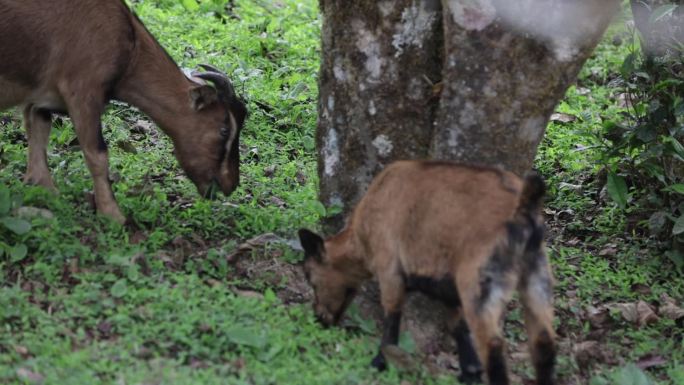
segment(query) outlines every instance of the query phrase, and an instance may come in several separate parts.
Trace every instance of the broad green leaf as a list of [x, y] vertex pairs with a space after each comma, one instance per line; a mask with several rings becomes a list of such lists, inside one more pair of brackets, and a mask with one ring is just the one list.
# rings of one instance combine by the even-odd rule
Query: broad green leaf
[[680, 160], [684, 161], [684, 147], [678, 140], [671, 136], [667, 136], [662, 139], [663, 143], [669, 144], [668, 149], [669, 150], [673, 152], [679, 159]]
[[625, 385], [650, 385], [654, 383], [647, 377], [645, 373], [634, 364], [630, 364], [617, 370], [612, 377], [616, 384]]
[[660, 21], [665, 18], [670, 16], [678, 6], [677, 4], [666, 4], [668, 5], [663, 5], [655, 9], [651, 14], [649, 18], [649, 23], [656, 23]]
[[662, 229], [668, 221], [667, 220], [667, 214], [663, 211], [657, 211], [650, 216], [648, 222], [649, 228], [652, 234], [658, 234]]
[[684, 215], [681, 215], [675, 222], [672, 231], [673, 235], [678, 235], [684, 233]]
[[237, 326], [225, 331], [225, 333], [229, 340], [235, 344], [248, 346], [258, 348], [262, 348], [266, 345], [266, 340], [263, 336], [258, 335], [251, 329], [245, 327]]
[[120, 298], [124, 296], [127, 292], [127, 284], [126, 279], [119, 279], [119, 280], [115, 282], [110, 291], [111, 295], [116, 298]]
[[182, 4], [187, 10], [191, 11], [195, 11], [199, 9], [199, 5], [196, 0], [181, 0]]
[[668, 186], [668, 187], [663, 190], [665, 191], [674, 192], [680, 194], [684, 194], [684, 184], [673, 184], [675, 185]]
[[140, 274], [139, 273], [139, 266], [136, 264], [132, 264], [128, 266], [127, 271], [127, 277], [130, 281], [135, 282], [139, 279]]
[[17, 218], [11, 217], [4, 217], [0, 219], [0, 223], [2, 223], [5, 227], [13, 232], [18, 235], [22, 235], [26, 233], [31, 230], [31, 224], [25, 220]]
[[9, 189], [4, 185], [0, 184], [0, 216], [4, 216], [5, 215], [9, 212], [11, 204], [10, 193]]
[[622, 64], [621, 69], [621, 73], [625, 79], [628, 79], [636, 67], [637, 54], [633, 53], [629, 53], [625, 58]]
[[607, 190], [611, 198], [617, 203], [620, 208], [624, 209], [627, 204], [628, 195], [628, 191], [626, 183], [623, 177], [616, 174], [611, 171], [608, 175], [607, 186]]
[[277, 295], [275, 293], [271, 288], [267, 288], [264, 292], [264, 299], [266, 302], [273, 303], [277, 301], [278, 299]]
[[314, 207], [313, 207], [316, 211], [316, 212], [319, 216], [324, 217], [326, 213], [326, 209], [325, 206], [319, 201], [317, 200], [312, 203]]
[[22, 243], [16, 245], [11, 249], [9, 254], [11, 262], [18, 262], [22, 260], [26, 257], [27, 253], [28, 250], [26, 245]]

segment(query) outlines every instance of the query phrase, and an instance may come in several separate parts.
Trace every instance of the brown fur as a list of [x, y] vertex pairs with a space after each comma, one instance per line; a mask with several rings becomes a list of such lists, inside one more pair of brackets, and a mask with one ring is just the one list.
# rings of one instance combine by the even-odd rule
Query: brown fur
[[[173, 141], [180, 164], [203, 196], [216, 183], [226, 195], [234, 190], [239, 180], [238, 150], [239, 132], [246, 114], [245, 105], [232, 94], [220, 99], [221, 90], [188, 79], [138, 19], [121, 0], [0, 0], [0, 109], [23, 104], [29, 147], [28, 166], [25, 181], [55, 189], [47, 166], [46, 151], [53, 112], [69, 112], [94, 183], [97, 210], [121, 222], [125, 220], [113, 196], [108, 176], [108, 161], [106, 145], [102, 139], [100, 117], [108, 101], [113, 98], [135, 105], [157, 122]], [[222, 126], [234, 131], [233, 143], [227, 143], [226, 136], [219, 133]]]
[[[385, 316], [398, 328], [397, 316], [401, 311], [406, 290], [413, 288], [441, 296], [445, 303], [455, 304], [455, 325], [460, 325], [459, 352], [474, 351], [461, 345], [468, 342], [467, 329], [471, 333], [477, 358], [462, 360], [478, 367], [478, 357], [492, 384], [507, 384], [501, 317], [516, 287], [521, 293], [533, 360], [540, 375], [539, 383], [553, 384], [554, 349], [552, 322], [552, 278], [543, 246], [543, 222], [540, 211], [544, 187], [540, 177], [531, 176], [524, 180], [511, 173], [495, 169], [429, 161], [400, 161], [389, 166], [377, 176], [349, 218], [346, 228], [338, 234], [325, 240], [306, 230], [300, 230], [300, 238], [306, 253], [305, 270], [316, 294], [315, 313], [324, 324], [336, 323], [350, 301], [349, 295], [366, 279], [372, 276], [378, 279]], [[379, 368], [384, 364], [380, 353], [373, 364]], [[383, 345], [397, 342], [383, 337]], [[396, 335], [396, 330], [386, 330], [384, 335]], [[480, 374], [473, 369], [471, 376]]]

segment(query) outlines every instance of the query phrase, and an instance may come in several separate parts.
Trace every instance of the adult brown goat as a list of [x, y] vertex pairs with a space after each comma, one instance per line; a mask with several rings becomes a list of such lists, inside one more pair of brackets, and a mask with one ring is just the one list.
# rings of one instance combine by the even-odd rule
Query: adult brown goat
[[41, 185], [54, 190], [55, 186], [48, 169], [46, 152], [53, 113], [68, 113], [72, 120], [85, 160], [93, 179], [96, 207], [99, 212], [123, 223], [125, 219], [115, 200], [109, 178], [107, 147], [102, 135], [101, 116], [109, 100], [117, 99], [138, 107], [155, 121], [172, 139], [178, 161], [202, 195], [213, 195], [217, 187], [228, 196], [239, 184], [239, 134], [247, 113], [245, 105], [236, 95], [228, 78], [213, 67], [203, 66], [207, 72], [194, 74], [195, 81], [188, 78], [122, 0], [0, 0], [0, 110], [22, 104], [28, 139], [28, 164], [24, 182]]
[[521, 295], [532, 358], [537, 374], [538, 384], [553, 384], [555, 356], [552, 297], [552, 277], [543, 245], [543, 219], [540, 212], [545, 188], [543, 180], [534, 173], [523, 179], [511, 173], [495, 169], [432, 161], [400, 161], [389, 166], [377, 176], [349, 218], [345, 230], [325, 240], [304, 228], [298, 234], [306, 255], [304, 267], [307, 278], [315, 292], [314, 312], [324, 325], [337, 323], [362, 281], [374, 276], [378, 279], [385, 318], [381, 349], [371, 364], [382, 371], [386, 365], [382, 347], [398, 342], [401, 311], [406, 291], [417, 290], [442, 301], [454, 310], [453, 331], [457, 344], [462, 380], [468, 383], [480, 381], [483, 363], [490, 385], [509, 384], [505, 358], [505, 342], [500, 326], [502, 315], [516, 287]]

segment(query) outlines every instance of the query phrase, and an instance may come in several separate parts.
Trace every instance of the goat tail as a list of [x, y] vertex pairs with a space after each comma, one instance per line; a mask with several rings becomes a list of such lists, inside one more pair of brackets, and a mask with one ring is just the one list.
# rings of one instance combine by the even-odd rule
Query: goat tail
[[542, 207], [546, 188], [543, 178], [535, 171], [527, 173], [524, 180], [523, 190], [520, 196], [520, 201], [518, 207], [518, 212], [521, 213], [528, 214], [536, 212]]

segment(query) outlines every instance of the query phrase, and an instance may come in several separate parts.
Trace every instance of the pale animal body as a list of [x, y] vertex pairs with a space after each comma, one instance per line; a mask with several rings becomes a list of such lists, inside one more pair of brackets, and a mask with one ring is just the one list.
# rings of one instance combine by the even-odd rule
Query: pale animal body
[[362, 281], [375, 276], [379, 284], [385, 319], [381, 350], [371, 364], [381, 370], [386, 366], [382, 347], [397, 344], [402, 307], [406, 291], [417, 290], [442, 301], [453, 310], [453, 332], [457, 342], [462, 381], [477, 382], [483, 370], [490, 384], [509, 384], [505, 358], [505, 340], [501, 331], [502, 315], [515, 290], [519, 290], [524, 310], [532, 358], [539, 384], [553, 384], [555, 355], [552, 296], [552, 276], [543, 245], [543, 219], [540, 215], [545, 184], [535, 173], [523, 179], [514, 174], [496, 169], [433, 161], [401, 161], [390, 165], [376, 177], [348, 219], [346, 227], [338, 234], [324, 240], [308, 230], [300, 230], [300, 238], [306, 254], [305, 273], [315, 292], [314, 310], [318, 318], [326, 325], [337, 323]]

